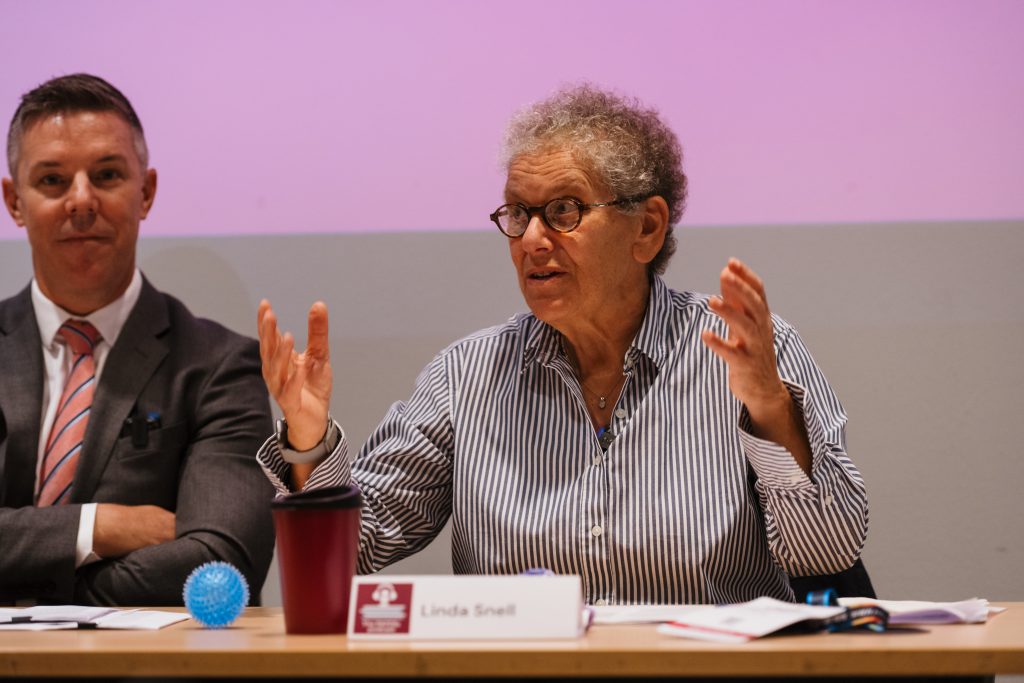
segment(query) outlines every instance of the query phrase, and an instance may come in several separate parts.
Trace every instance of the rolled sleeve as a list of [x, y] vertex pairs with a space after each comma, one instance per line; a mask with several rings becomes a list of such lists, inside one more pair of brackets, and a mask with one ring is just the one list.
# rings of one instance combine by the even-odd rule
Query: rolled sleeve
[[783, 324], [778, 358], [780, 374], [803, 418], [811, 451], [811, 471], [809, 477], [800, 467], [789, 451], [782, 446], [753, 436], [749, 429], [749, 417], [744, 409], [740, 416], [738, 433], [746, 457], [758, 479], [755, 486], [762, 507], [769, 546], [774, 557], [790, 576], [829, 574], [849, 568], [860, 555], [866, 538], [868, 519], [866, 488], [862, 477], [845, 452], [845, 414], [831, 389], [793, 329]]

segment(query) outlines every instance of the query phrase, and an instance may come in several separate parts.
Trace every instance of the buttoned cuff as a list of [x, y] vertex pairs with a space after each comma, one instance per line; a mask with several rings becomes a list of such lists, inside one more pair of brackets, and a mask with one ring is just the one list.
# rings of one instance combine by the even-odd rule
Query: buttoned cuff
[[813, 474], [820, 450], [815, 443], [812, 434], [820, 434], [820, 429], [812, 430], [807, 419], [808, 411], [813, 409], [807, 404], [809, 396], [804, 388], [787, 380], [783, 380], [804, 422], [809, 436], [812, 460], [811, 477], [805, 473], [788, 449], [774, 442], [758, 438], [751, 433], [751, 420], [745, 405], [741, 412], [738, 423], [738, 434], [746, 457], [763, 485], [773, 488], [814, 490]]

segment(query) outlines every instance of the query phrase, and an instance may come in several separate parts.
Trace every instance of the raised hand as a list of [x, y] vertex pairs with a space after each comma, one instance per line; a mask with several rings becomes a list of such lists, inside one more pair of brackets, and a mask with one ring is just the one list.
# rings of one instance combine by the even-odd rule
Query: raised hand
[[703, 342], [728, 365], [730, 391], [747, 407], [755, 436], [786, 446], [806, 472], [810, 470], [810, 451], [804, 424], [789, 392], [779, 375], [775, 356], [773, 323], [762, 280], [748, 267], [733, 257], [720, 274], [721, 295], [710, 299], [708, 306], [728, 324], [728, 338], [723, 338], [706, 329], [702, 334]]
[[702, 338], [708, 347], [729, 365], [729, 389], [749, 409], [766, 401], [789, 400], [789, 395], [778, 374], [773, 341], [773, 325], [763, 283], [757, 275], [738, 259], [730, 259], [720, 275], [721, 295], [709, 299], [709, 306], [728, 324], [728, 337], [724, 339], [708, 330], [703, 331]]
[[328, 315], [326, 304], [320, 302], [313, 303], [308, 315], [308, 341], [306, 350], [301, 353], [295, 351], [294, 336], [289, 332], [282, 334], [278, 329], [276, 316], [267, 300], [261, 300], [258, 310], [258, 328], [263, 376], [270, 394], [281, 408], [288, 425], [288, 439], [290, 447], [298, 451], [309, 450], [321, 442], [326, 431], [332, 383], [332, 373], [329, 358]]

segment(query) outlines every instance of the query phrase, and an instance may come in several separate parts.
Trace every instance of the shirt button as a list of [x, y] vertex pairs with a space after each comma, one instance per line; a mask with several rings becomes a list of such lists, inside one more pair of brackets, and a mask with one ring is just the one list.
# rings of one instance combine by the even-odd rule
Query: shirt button
[[591, 534], [595, 537], [599, 537], [603, 534], [603, 529], [601, 525], [594, 525], [591, 530]]
[[605, 606], [608, 602], [604, 599], [599, 599], [592, 603], [596, 606]]
[[593, 458], [593, 465], [595, 466], [599, 466], [603, 464], [603, 458], [599, 455], [598, 455]]
[[616, 417], [621, 419], [626, 417], [626, 413], [625, 409], [621, 408], [618, 408], [615, 412]]
[[830, 506], [834, 502], [834, 498], [831, 494], [827, 494], [824, 498], [824, 503], [826, 506]]

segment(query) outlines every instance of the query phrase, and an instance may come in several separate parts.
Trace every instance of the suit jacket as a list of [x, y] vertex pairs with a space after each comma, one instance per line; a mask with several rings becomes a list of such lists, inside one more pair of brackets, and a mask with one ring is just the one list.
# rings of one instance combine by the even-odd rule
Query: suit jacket
[[[258, 597], [271, 559], [274, 539], [269, 506], [274, 492], [255, 461], [256, 450], [272, 427], [268, 396], [262, 380], [257, 343], [208, 320], [195, 318], [180, 302], [144, 281], [140, 297], [107, 357], [94, 399], [69, 505], [34, 508], [33, 493], [41, 424], [43, 371], [41, 344], [29, 288], [0, 303], [0, 602], [31, 597], [41, 602], [116, 605], [182, 605], [182, 587], [190, 571], [207, 560], [230, 561], [246, 576], [253, 596]], [[176, 540], [74, 569], [80, 505], [88, 502], [159, 506], [176, 513]], [[129, 416], [159, 414], [159, 426], [147, 432], [146, 445], [137, 448], [124, 426]]]

